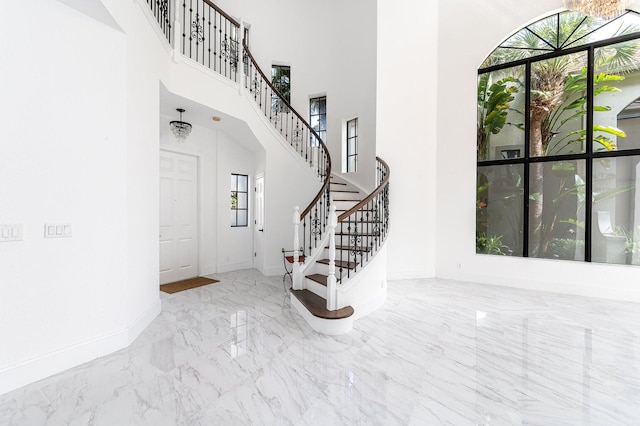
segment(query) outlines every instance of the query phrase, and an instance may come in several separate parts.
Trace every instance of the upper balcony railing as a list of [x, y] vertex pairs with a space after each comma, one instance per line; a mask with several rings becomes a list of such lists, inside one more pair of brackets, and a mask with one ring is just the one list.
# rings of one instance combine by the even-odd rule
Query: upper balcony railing
[[181, 31], [179, 43], [181, 53], [185, 56], [218, 73], [235, 82], [238, 82], [239, 68], [238, 62], [240, 45], [239, 40], [241, 24], [208, 0], [177, 0], [181, 24], [180, 25]]
[[159, 26], [161, 30], [164, 34], [170, 44], [172, 43], [171, 31], [172, 27], [171, 23], [172, 21], [172, 14], [170, 6], [168, 0], [146, 0], [146, 2], [149, 7]]

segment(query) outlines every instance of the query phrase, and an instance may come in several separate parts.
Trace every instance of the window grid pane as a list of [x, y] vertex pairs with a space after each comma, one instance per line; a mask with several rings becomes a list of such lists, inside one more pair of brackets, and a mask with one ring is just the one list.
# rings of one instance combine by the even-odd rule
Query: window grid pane
[[358, 119], [356, 118], [351, 120], [347, 121], [346, 126], [346, 143], [347, 147], [346, 152], [346, 172], [357, 172], [358, 141], [357, 128]]
[[230, 227], [248, 227], [248, 175], [232, 174], [231, 177], [231, 194]]
[[[324, 95], [323, 97], [310, 98], [310, 123], [312, 128], [318, 135], [323, 142], [326, 141], [326, 98]], [[319, 146], [316, 140], [311, 136], [310, 141], [311, 146]]]

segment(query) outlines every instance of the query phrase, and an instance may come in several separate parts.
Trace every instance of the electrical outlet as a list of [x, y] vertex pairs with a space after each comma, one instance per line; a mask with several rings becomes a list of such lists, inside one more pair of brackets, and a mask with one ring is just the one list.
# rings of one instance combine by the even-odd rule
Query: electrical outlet
[[44, 238], [57, 238], [72, 237], [72, 229], [71, 224], [67, 223], [50, 223], [44, 225]]
[[6, 242], [23, 241], [23, 224], [4, 224], [0, 226], [0, 242]]

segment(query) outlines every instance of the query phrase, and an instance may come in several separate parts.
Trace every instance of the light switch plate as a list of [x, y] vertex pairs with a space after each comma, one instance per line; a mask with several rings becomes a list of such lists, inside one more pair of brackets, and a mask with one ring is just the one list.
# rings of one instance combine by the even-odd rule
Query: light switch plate
[[4, 224], [0, 226], [0, 242], [6, 242], [23, 241], [23, 224]]
[[48, 223], [44, 225], [44, 238], [63, 238], [72, 236], [72, 228], [71, 224], [67, 223]]

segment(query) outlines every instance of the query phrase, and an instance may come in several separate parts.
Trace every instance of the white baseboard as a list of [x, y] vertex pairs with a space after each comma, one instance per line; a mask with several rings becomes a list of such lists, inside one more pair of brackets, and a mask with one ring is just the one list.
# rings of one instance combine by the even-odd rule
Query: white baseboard
[[162, 302], [158, 299], [151, 305], [126, 328], [106, 334], [60, 350], [8, 366], [0, 371], [0, 395], [82, 364], [126, 347], [147, 327], [160, 312]]
[[203, 276], [214, 275], [217, 271], [215, 267], [213, 266], [209, 266], [202, 268], [203, 269], [199, 272], [199, 276]]
[[419, 270], [388, 270], [387, 279], [388, 281], [397, 280], [415, 279], [430, 278], [435, 278], [436, 274], [435, 270], [429, 269]]
[[283, 265], [280, 265], [276, 266], [269, 266], [265, 267], [265, 269], [263, 273], [263, 275], [268, 276], [275, 276], [279, 275], [281, 276], [285, 273]]
[[217, 273], [221, 273], [234, 271], [248, 269], [252, 269], [254, 264], [250, 261], [247, 262], [240, 262], [224, 264], [219, 264], [217, 267]]
[[127, 329], [128, 335], [128, 341], [127, 345], [131, 344], [151, 323], [161, 312], [161, 299], [159, 298], [154, 302], [142, 313], [131, 323]]

